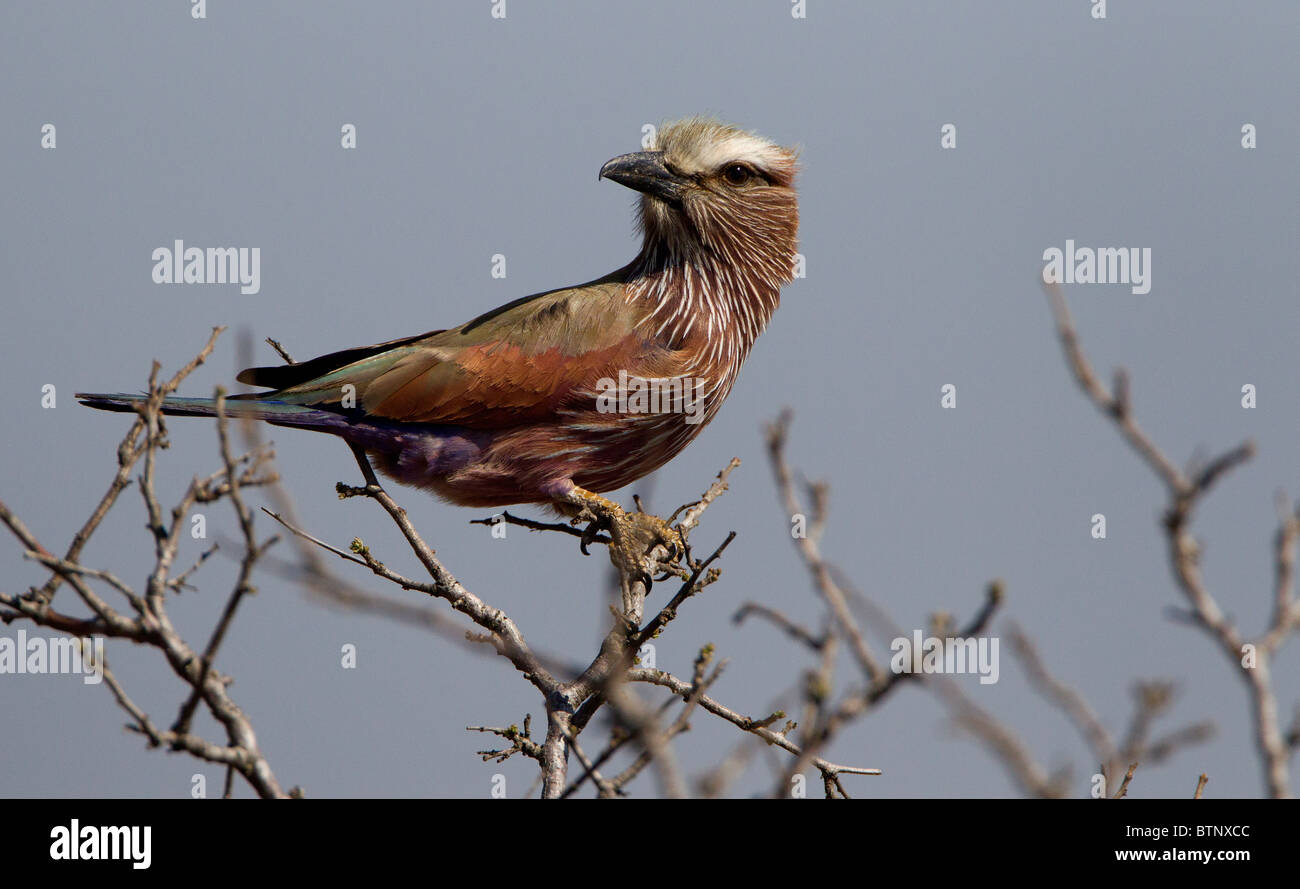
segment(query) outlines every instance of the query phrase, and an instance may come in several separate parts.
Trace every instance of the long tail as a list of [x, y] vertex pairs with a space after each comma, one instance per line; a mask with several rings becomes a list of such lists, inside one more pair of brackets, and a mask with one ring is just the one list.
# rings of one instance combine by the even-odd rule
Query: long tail
[[[225, 412], [228, 417], [257, 419], [280, 425], [342, 432], [351, 425], [346, 417], [336, 412], [278, 401], [233, 397], [225, 401]], [[74, 396], [82, 404], [101, 410], [120, 412], [130, 412], [148, 399], [146, 395], [115, 393], [109, 394], [79, 393]], [[211, 398], [204, 398], [171, 396], [164, 399], [161, 410], [166, 415], [212, 417], [217, 415], [216, 401]]]

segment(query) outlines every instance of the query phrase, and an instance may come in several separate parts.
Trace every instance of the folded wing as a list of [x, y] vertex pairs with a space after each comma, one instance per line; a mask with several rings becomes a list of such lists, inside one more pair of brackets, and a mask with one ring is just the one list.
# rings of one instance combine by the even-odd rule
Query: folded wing
[[239, 381], [276, 389], [253, 397], [339, 409], [345, 404], [373, 417], [405, 422], [455, 425], [478, 429], [491, 429], [543, 421], [577, 391], [590, 388], [596, 378], [612, 374], [656, 349], [636, 327], [635, 308], [625, 302], [621, 278], [612, 276], [586, 285], [527, 297], [493, 311], [459, 327], [325, 355], [300, 364], [248, 369], [238, 376]]

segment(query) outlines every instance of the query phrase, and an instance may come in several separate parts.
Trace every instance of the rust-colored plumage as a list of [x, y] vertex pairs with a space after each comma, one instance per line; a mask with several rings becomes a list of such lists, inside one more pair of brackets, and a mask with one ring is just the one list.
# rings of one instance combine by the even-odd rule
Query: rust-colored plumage
[[[299, 364], [246, 370], [238, 379], [275, 390], [229, 400], [228, 413], [336, 434], [367, 451], [378, 469], [401, 482], [426, 488], [454, 503], [482, 508], [529, 502], [579, 503], [592, 492], [619, 489], [666, 463], [691, 441], [717, 412], [747, 355], [778, 305], [780, 287], [792, 278], [798, 223], [794, 154], [759, 137], [710, 120], [692, 119], [661, 127], [653, 150], [620, 156], [607, 163], [600, 174], [641, 192], [642, 250], [630, 264], [598, 280], [517, 300], [458, 327], [328, 355]], [[163, 405], [168, 414], [213, 414], [211, 400], [175, 398]], [[119, 395], [82, 395], [91, 406], [125, 411], [139, 398]]]

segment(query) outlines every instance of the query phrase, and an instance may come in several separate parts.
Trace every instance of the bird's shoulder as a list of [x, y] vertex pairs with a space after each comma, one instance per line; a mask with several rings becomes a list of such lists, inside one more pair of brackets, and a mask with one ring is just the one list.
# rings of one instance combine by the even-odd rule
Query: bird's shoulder
[[529, 295], [486, 312], [458, 327], [435, 333], [421, 340], [420, 344], [436, 349], [476, 348], [496, 344], [515, 346], [530, 354], [538, 354], [555, 350], [570, 354], [579, 354], [623, 338], [635, 324], [636, 309], [626, 300], [626, 274], [621, 270], [586, 283]]

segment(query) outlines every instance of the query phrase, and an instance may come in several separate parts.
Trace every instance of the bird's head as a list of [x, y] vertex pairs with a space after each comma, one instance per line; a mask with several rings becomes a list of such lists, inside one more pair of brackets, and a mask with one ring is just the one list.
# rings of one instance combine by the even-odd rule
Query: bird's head
[[778, 287], [792, 278], [797, 243], [798, 207], [794, 181], [797, 154], [757, 135], [705, 118], [691, 118], [659, 127], [652, 150], [623, 155], [606, 162], [599, 175], [641, 192], [640, 222], [645, 239], [643, 257], [662, 263], [705, 262], [760, 276], [767, 285]]

